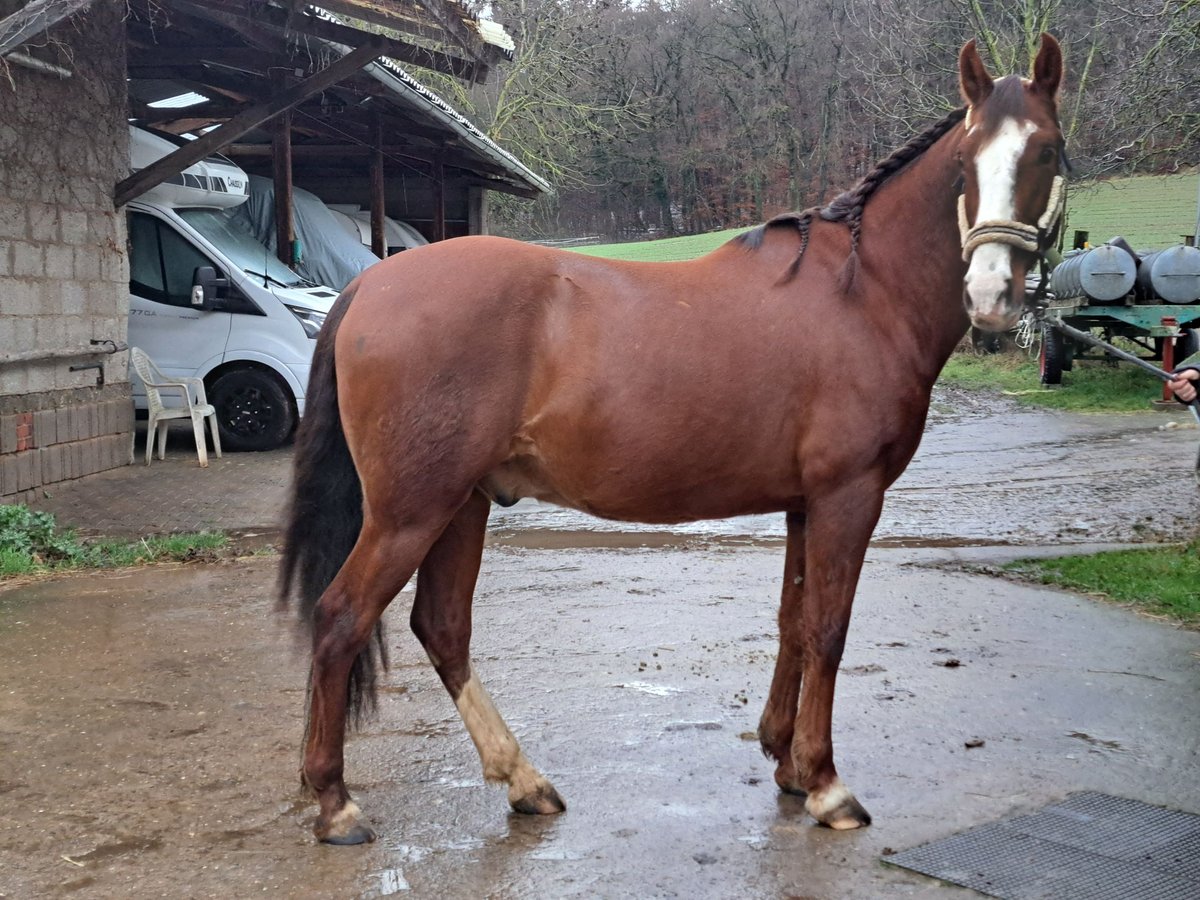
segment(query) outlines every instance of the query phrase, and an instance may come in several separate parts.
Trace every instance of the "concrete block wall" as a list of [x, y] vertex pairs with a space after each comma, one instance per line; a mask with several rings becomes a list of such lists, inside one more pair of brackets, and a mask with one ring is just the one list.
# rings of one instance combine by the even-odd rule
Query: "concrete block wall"
[[112, 207], [113, 185], [128, 173], [127, 98], [123, 4], [95, 3], [84, 13], [67, 20], [22, 48], [24, 53], [71, 73], [69, 78], [7, 62], [0, 74], [0, 502], [16, 502], [49, 485], [128, 463], [133, 424], [126, 352], [106, 353], [106, 349], [124, 344], [127, 335], [128, 281], [124, 215]]

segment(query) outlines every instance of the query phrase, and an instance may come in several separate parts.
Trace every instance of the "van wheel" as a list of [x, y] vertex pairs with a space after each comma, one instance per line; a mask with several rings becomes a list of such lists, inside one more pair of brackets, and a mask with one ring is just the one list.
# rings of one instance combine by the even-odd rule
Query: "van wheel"
[[236, 369], [223, 374], [214, 380], [207, 392], [210, 403], [214, 406], [222, 445], [233, 451], [263, 451], [273, 449], [285, 443], [294, 431], [297, 421], [295, 403], [285, 384], [273, 373], [255, 369]]

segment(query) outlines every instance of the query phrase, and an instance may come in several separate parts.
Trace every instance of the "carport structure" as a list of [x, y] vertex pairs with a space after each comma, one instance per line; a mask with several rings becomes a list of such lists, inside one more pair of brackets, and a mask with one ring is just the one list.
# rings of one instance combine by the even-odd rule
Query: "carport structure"
[[[128, 464], [133, 421], [126, 346], [131, 293], [124, 204], [161, 181], [181, 179], [187, 166], [215, 153], [230, 155], [246, 171], [275, 180], [276, 241], [284, 257], [295, 250], [289, 200], [293, 186], [309, 189], [327, 203], [352, 205], [371, 221], [374, 250], [382, 256], [388, 218], [414, 225], [429, 240], [487, 231], [485, 198], [489, 189], [532, 198], [550, 187], [409, 74], [421, 69], [470, 84], [485, 81], [512, 51], [512, 41], [502, 27], [479, 18], [457, 0], [326, 0], [320, 7], [293, 0], [0, 0], [0, 503], [28, 502], [50, 485]], [[194, 137], [160, 160], [130, 175], [130, 123], [163, 134]]]
[[130, 4], [127, 47], [131, 122], [147, 129], [199, 136], [173, 154], [119, 182], [113, 199], [118, 206], [205, 156], [220, 151], [248, 172], [275, 179], [277, 247], [286, 263], [292, 240], [291, 192], [293, 184], [312, 191], [328, 203], [355, 205], [371, 212], [373, 251], [385, 256], [384, 216], [406, 220], [432, 241], [486, 230], [485, 192], [490, 189], [533, 198], [550, 187], [401, 67], [419, 67], [470, 83], [485, 81], [493, 66], [512, 56], [513, 43], [502, 27], [477, 17], [455, 0], [334, 0], [319, 7], [286, 0], [135, 0]]

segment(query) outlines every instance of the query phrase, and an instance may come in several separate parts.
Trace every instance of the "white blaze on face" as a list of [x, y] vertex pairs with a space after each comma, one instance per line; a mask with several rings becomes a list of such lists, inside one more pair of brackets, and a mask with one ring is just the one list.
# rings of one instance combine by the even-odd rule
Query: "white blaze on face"
[[[974, 224], [987, 221], [1008, 221], [1014, 219], [1017, 165], [1030, 136], [1037, 127], [1031, 122], [1020, 123], [1008, 117], [977, 156], [975, 161], [979, 200], [979, 205]], [[1006, 327], [1006, 301], [1012, 276], [1011, 247], [998, 243], [986, 243], [974, 249], [964, 283], [972, 305], [972, 320], [980, 327], [994, 325], [996, 331]]]

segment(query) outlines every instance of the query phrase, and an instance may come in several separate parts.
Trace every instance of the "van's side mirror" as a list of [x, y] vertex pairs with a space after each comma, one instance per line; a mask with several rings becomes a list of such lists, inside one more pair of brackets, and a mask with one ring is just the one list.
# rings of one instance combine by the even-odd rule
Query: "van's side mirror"
[[195, 268], [192, 282], [191, 301], [191, 306], [202, 309], [215, 309], [219, 297], [219, 289], [228, 288], [229, 284], [228, 279], [218, 277], [213, 267], [209, 266], [203, 266]]

